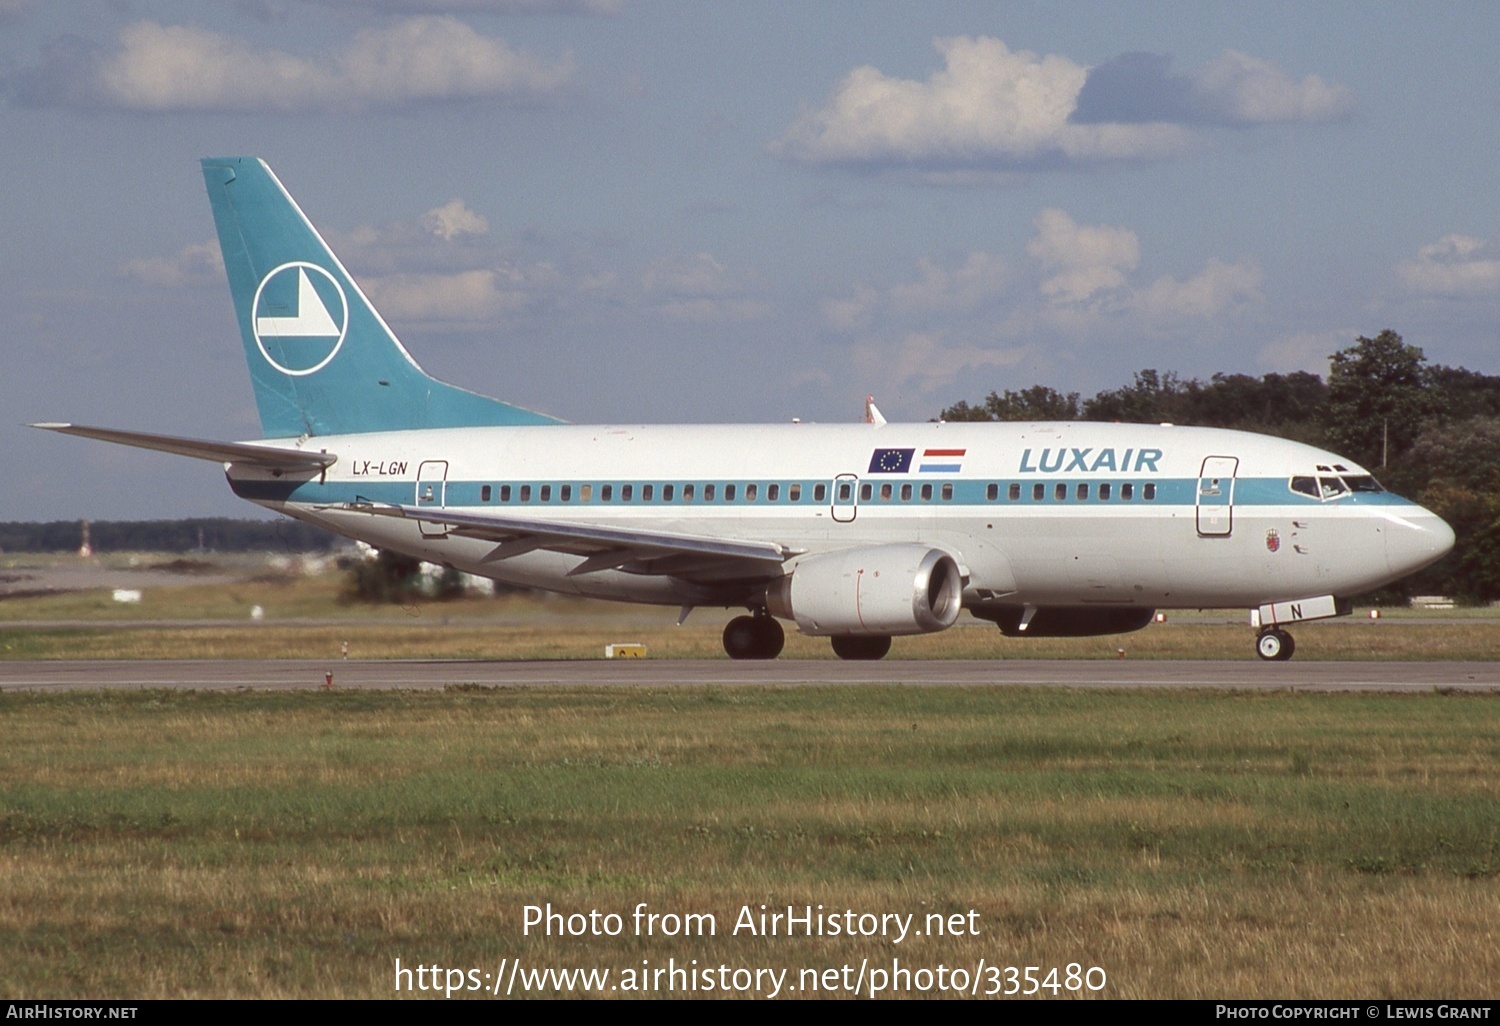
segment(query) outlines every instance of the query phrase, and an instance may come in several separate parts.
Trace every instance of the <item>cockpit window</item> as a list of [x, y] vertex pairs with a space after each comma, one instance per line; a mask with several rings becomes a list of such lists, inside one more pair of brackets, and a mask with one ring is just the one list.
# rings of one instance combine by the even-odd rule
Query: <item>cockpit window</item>
[[1319, 465], [1317, 475], [1295, 475], [1288, 481], [1291, 492], [1325, 500], [1338, 498], [1352, 494], [1380, 494], [1385, 490], [1371, 474], [1337, 473], [1345, 468], [1338, 464], [1331, 468]]

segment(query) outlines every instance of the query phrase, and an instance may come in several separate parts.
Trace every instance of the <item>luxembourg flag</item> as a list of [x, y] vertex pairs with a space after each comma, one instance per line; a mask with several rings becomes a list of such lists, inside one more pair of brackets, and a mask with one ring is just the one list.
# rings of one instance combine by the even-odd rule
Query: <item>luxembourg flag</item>
[[929, 448], [923, 450], [918, 469], [919, 473], [957, 473], [961, 471], [962, 461], [966, 454], [966, 449], [941, 449]]

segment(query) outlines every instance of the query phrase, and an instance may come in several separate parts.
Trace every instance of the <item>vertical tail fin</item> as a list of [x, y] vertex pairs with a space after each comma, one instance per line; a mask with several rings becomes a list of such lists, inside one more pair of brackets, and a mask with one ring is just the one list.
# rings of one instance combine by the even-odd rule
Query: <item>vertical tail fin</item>
[[559, 423], [556, 419], [438, 381], [421, 370], [263, 160], [243, 157], [203, 159], [202, 166], [265, 437], [274, 438], [425, 428]]

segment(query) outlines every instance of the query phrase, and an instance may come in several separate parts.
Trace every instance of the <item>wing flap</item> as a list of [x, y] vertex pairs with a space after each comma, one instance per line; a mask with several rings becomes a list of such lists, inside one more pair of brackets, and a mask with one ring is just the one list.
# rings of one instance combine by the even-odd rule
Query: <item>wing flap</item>
[[584, 556], [586, 560], [568, 574], [573, 576], [671, 557], [694, 557], [690, 563], [704, 573], [732, 570], [770, 576], [778, 573], [785, 559], [796, 552], [773, 542], [722, 538], [649, 529], [514, 516], [504, 514], [378, 503], [351, 503], [332, 508], [447, 526], [453, 534], [497, 542], [497, 546], [483, 561], [499, 561], [539, 549]]

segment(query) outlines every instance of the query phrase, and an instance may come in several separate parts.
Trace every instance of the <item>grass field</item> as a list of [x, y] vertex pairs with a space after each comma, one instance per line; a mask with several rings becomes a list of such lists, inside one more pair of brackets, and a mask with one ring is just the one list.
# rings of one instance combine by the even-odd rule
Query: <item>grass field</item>
[[[1137, 693], [928, 688], [698, 689], [617, 692], [589, 689], [355, 693], [0, 693], [0, 996], [393, 996], [395, 961], [494, 972], [507, 957], [542, 966], [629, 969], [692, 959], [720, 966], [804, 968], [979, 965], [1098, 966], [1107, 973], [1106, 997], [1496, 997], [1500, 972], [1500, 698], [1473, 694]], [[977, 936], [884, 939], [731, 936], [738, 909], [760, 904], [906, 914], [977, 912]], [[523, 936], [523, 906], [548, 903], [565, 912], [620, 912], [628, 925], [620, 938]], [[679, 939], [630, 937], [628, 913], [641, 901], [659, 913], [714, 913], [717, 936]]]
[[[640, 641], [657, 658], [723, 658], [721, 626], [741, 610], [697, 609], [684, 627], [675, 627], [676, 610], [528, 595], [400, 605], [369, 605], [342, 601], [343, 577], [339, 573], [298, 574], [240, 562], [227, 565], [239, 577], [228, 584], [195, 585], [193, 572], [180, 574], [180, 586], [146, 588], [140, 603], [117, 603], [106, 588], [0, 598], [0, 658], [318, 658], [339, 656], [346, 641], [352, 658], [598, 659], [609, 642]], [[1127, 658], [1253, 660], [1253, 632], [1241, 612], [1217, 614], [1169, 614], [1168, 621], [1129, 635], [1074, 639], [1006, 639], [991, 625], [963, 616], [957, 627], [935, 635], [896, 639], [890, 658], [1005, 659], [1102, 659]], [[1396, 609], [1375, 622], [1363, 616], [1296, 626], [1298, 660], [1488, 660], [1500, 653], [1500, 623], [1493, 610], [1452, 610], [1433, 620]], [[833, 659], [827, 640], [804, 637], [790, 628], [785, 655], [795, 658]], [[115, 567], [170, 565], [168, 556], [113, 557]], [[0, 572], [23, 575], [27, 558], [12, 556], [0, 562]], [[76, 557], [49, 557], [58, 564]], [[258, 606], [264, 619], [250, 619]]]

